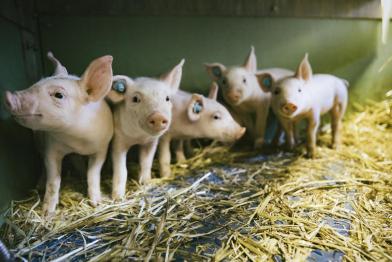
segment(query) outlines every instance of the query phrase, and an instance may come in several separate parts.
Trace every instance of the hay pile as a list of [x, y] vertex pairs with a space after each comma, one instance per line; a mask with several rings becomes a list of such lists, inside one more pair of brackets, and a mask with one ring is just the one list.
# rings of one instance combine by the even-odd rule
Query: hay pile
[[[30, 260], [87, 260], [94, 261], [109, 260], [120, 261], [124, 259], [167, 261], [171, 260], [260, 261], [295, 261], [327, 259], [334, 261], [347, 260], [392, 261], [392, 91], [387, 100], [377, 103], [372, 102], [365, 106], [355, 105], [355, 112], [347, 116], [344, 125], [342, 147], [337, 151], [329, 149], [330, 127], [324, 126], [317, 158], [313, 160], [302, 157], [303, 146], [293, 153], [279, 153], [268, 155], [255, 155], [251, 153], [227, 153], [227, 148], [214, 146], [206, 148], [184, 164], [175, 166], [176, 179], [167, 181], [156, 179], [152, 185], [141, 187], [133, 182], [129, 183], [126, 202], [114, 203], [108, 198], [97, 208], [91, 207], [82, 193], [84, 189], [79, 186], [86, 183], [65, 181], [56, 217], [50, 222], [41, 216], [39, 195], [35, 194], [25, 201], [13, 202], [6, 214], [6, 222], [0, 230], [0, 236], [18, 258]], [[110, 182], [104, 181], [104, 191], [109, 192]]]

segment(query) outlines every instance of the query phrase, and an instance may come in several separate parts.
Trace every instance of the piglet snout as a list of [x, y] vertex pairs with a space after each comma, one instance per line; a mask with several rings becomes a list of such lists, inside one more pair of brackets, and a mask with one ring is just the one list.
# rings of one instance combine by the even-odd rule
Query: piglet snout
[[236, 138], [237, 140], [241, 138], [245, 133], [246, 132], [246, 128], [245, 127], [241, 127], [239, 131], [236, 136]]
[[151, 129], [157, 132], [161, 131], [167, 128], [168, 126], [168, 122], [167, 118], [160, 113], [158, 112], [154, 112], [147, 118], [148, 125]]
[[25, 92], [12, 92], [6, 91], [5, 93], [5, 97], [4, 102], [6, 109], [13, 115], [30, 115], [37, 114], [36, 109], [37, 111], [38, 101], [33, 95]]
[[239, 101], [241, 97], [241, 94], [238, 92], [231, 92], [227, 94], [227, 97], [231, 102], [235, 102], [234, 103]]
[[5, 93], [5, 97], [4, 102], [5, 106], [8, 111], [12, 112], [16, 111], [17, 106], [16, 103], [14, 96], [11, 92], [7, 91]]
[[291, 103], [287, 103], [282, 106], [282, 111], [287, 114], [290, 115], [294, 113], [297, 109], [298, 108], [295, 104]]

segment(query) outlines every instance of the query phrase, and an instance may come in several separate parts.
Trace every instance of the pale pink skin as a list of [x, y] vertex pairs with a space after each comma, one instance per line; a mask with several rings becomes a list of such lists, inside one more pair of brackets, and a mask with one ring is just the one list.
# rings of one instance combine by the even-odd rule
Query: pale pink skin
[[87, 173], [88, 181], [88, 194], [92, 204], [96, 205], [101, 201], [100, 178], [101, 168], [105, 160], [108, 146], [113, 134], [112, 113], [104, 98], [110, 90], [112, 79], [112, 56], [101, 57], [91, 62], [81, 78], [69, 75], [66, 70], [52, 54], [48, 52], [48, 57], [56, 66], [55, 75], [43, 79], [27, 89], [12, 93], [7, 91], [5, 102], [6, 107], [16, 121], [23, 126], [33, 129], [39, 140], [45, 163], [46, 173], [46, 190], [43, 203], [43, 211], [48, 215], [54, 212], [59, 199], [59, 194], [61, 178], [61, 166], [64, 156], [71, 153], [89, 156]]
[[[268, 92], [264, 92], [260, 87], [255, 74], [258, 73], [268, 73], [279, 79], [293, 74], [292, 71], [280, 68], [271, 68], [257, 71], [257, 60], [253, 46], [243, 66], [235, 66], [228, 68], [222, 64], [218, 63], [206, 64], [207, 71], [210, 77], [219, 84], [226, 103], [230, 106], [230, 110], [235, 118], [241, 125], [245, 126], [254, 140], [254, 144], [255, 148], [261, 148], [264, 143], [265, 130], [267, 123], [267, 119], [269, 111], [271, 96]], [[256, 114], [255, 121], [250, 114]]]
[[[208, 98], [198, 94], [193, 94], [183, 91], [178, 91], [172, 98], [173, 107], [172, 112], [173, 118], [169, 130], [161, 137], [159, 145], [159, 153], [160, 171], [161, 177], [167, 177], [171, 175], [170, 164], [171, 159], [170, 148], [170, 143], [173, 139], [181, 141], [176, 151], [177, 157], [180, 162], [185, 158], [182, 147], [182, 141], [185, 140], [200, 138], [207, 138], [225, 142], [232, 142], [242, 137], [246, 130], [235, 121], [227, 109], [216, 100], [218, 89], [217, 83], [213, 83], [211, 87], [210, 93]], [[202, 105], [200, 112], [194, 112], [194, 107], [195, 103]]]
[[[294, 124], [303, 119], [308, 120], [307, 135], [307, 155], [312, 158], [316, 156], [316, 138], [321, 116], [329, 112], [331, 115], [332, 137], [332, 147], [335, 148], [341, 143], [340, 138], [340, 131], [342, 119], [346, 110], [348, 99], [348, 82], [332, 75], [320, 74], [313, 75], [311, 67], [306, 54], [303, 60], [300, 64], [295, 75], [277, 81], [268, 73], [257, 74], [260, 84], [264, 91], [272, 93], [272, 107], [285, 131], [288, 145], [291, 150], [294, 146], [295, 142], [294, 137]], [[270, 81], [270, 86], [266, 85]]]
[[[112, 198], [117, 200], [124, 198], [126, 189], [127, 173], [126, 158], [128, 150], [133, 146], [140, 145], [139, 159], [140, 163], [139, 183], [148, 183], [151, 178], [151, 168], [159, 137], [163, 135], [168, 129], [170, 125], [172, 117], [172, 96], [178, 89], [181, 79], [184, 59], [170, 71], [157, 79], [142, 77], [133, 80], [126, 76], [115, 76], [113, 82], [121, 79], [126, 81], [126, 92], [121, 94], [114, 90], [109, 93], [108, 98], [114, 105], [113, 109], [114, 123], [114, 136], [112, 144], [113, 180], [113, 185]], [[138, 97], [137, 102], [134, 97]]]

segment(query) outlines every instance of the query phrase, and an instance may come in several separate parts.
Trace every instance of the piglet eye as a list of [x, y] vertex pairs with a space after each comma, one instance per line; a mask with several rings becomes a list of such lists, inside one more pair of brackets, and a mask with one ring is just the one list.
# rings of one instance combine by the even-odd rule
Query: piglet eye
[[217, 115], [215, 115], [212, 117], [216, 120], [218, 120], [222, 118], [220, 116], [216, 114]]
[[169, 96], [167, 96], [166, 99], [167, 102], [171, 101], [170, 100]]
[[246, 84], [247, 80], [246, 82], [246, 78], [243, 78], [243, 83]]
[[275, 95], [279, 95], [280, 93], [280, 89], [278, 88], [276, 89], [275, 89], [274, 93]]
[[141, 101], [140, 97], [136, 95], [132, 97], [132, 102], [135, 103], [140, 103]]
[[298, 92], [301, 92], [303, 90], [299, 89], [298, 88]]
[[227, 82], [225, 78], [222, 80], [222, 84], [225, 85], [227, 84]]
[[56, 92], [54, 95], [55, 98], [59, 99], [63, 99], [64, 97], [64, 95], [60, 92]]

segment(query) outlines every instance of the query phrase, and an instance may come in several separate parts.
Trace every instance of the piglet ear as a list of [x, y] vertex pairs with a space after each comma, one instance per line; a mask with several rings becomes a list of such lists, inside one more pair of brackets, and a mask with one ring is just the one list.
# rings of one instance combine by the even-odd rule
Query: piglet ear
[[251, 49], [249, 54], [244, 63], [243, 67], [252, 73], [255, 73], [257, 70], [257, 59], [255, 53], [254, 48], [255, 47], [251, 46]]
[[170, 71], [160, 76], [160, 80], [161, 80], [168, 84], [173, 90], [173, 91], [177, 91], [179, 88], [182, 76], [182, 68], [185, 61], [185, 59], [182, 59], [179, 64], [178, 64]]
[[204, 107], [203, 96], [202, 96], [198, 94], [192, 94], [192, 96], [188, 105], [187, 114], [190, 121], [193, 122], [198, 121], [202, 112], [204, 109]]
[[112, 76], [113, 78], [112, 69], [112, 65], [113, 57], [108, 55], [96, 59], [90, 63], [90, 64], [83, 74], [79, 82], [82, 88], [84, 88], [87, 94], [89, 101], [97, 101], [107, 95], [110, 90], [112, 83]]
[[222, 64], [218, 63], [214, 63], [208, 64], [206, 62], [205, 66], [208, 74], [212, 80], [217, 81], [222, 78], [224, 72], [226, 71], [226, 67]]
[[255, 75], [261, 88], [264, 92], [271, 92], [273, 84], [274, 84], [274, 80], [271, 74], [267, 73], [259, 73]]
[[68, 74], [67, 70], [59, 61], [56, 57], [54, 57], [53, 53], [49, 51], [47, 54], [48, 59], [52, 62], [55, 68], [53, 75], [53, 76], [64, 75], [62, 76], [67, 76]]
[[214, 80], [211, 84], [209, 93], [208, 98], [213, 99], [211, 100], [216, 100], [217, 98], [218, 90], [218, 86], [216, 82]]
[[312, 69], [310, 64], [308, 60], [308, 53], [306, 53], [298, 68], [297, 67], [296, 78], [301, 79], [307, 81], [312, 77]]
[[125, 93], [126, 93], [128, 87], [133, 84], [133, 80], [128, 77], [119, 75], [115, 75], [117, 76], [113, 76], [113, 80], [110, 92], [108, 93], [106, 97], [111, 103], [116, 104], [117, 104], [123, 101], [125, 97]]

